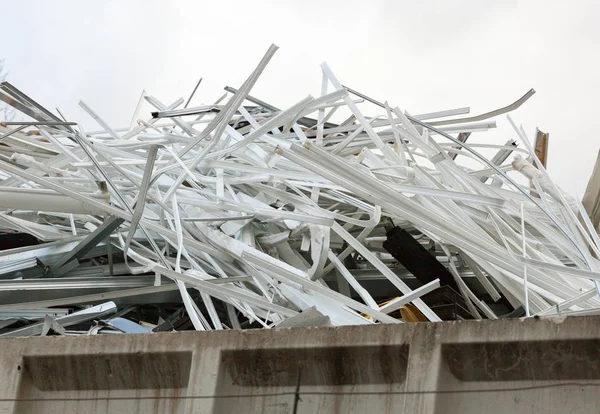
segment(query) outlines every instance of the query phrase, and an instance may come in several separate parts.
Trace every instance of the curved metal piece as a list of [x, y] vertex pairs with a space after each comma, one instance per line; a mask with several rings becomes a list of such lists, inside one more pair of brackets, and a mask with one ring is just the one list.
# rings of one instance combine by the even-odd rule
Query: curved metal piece
[[430, 122], [429, 125], [436, 126], [440, 126], [456, 124], [467, 123], [484, 120], [507, 113], [513, 111], [517, 109], [525, 103], [529, 98], [535, 94], [535, 89], [531, 89], [520, 98], [511, 104], [501, 108], [482, 114], [464, 118], [459, 118], [440, 121]]

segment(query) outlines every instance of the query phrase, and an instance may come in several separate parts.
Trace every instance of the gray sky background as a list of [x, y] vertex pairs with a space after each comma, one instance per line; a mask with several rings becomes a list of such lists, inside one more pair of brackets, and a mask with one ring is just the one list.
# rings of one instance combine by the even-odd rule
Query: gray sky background
[[[52, 111], [56, 106], [71, 120], [82, 122], [88, 129], [98, 129], [93, 120], [77, 106], [82, 99], [113, 127], [128, 126], [142, 89], [166, 103], [188, 96], [200, 76], [204, 79], [193, 103], [210, 103], [220, 96], [224, 85], [240, 86], [272, 42], [281, 47], [251, 94], [283, 108], [311, 94], [318, 96], [320, 88], [320, 63], [326, 60], [342, 83], [415, 114], [470, 105], [472, 115], [509, 104], [533, 87], [538, 92], [512, 117], [524, 126], [531, 139], [536, 126], [551, 134], [548, 169], [555, 182], [568, 191], [582, 196], [600, 147], [595, 125], [600, 87], [598, 72], [600, 33], [597, 23], [600, 13], [599, 1], [510, 0], [496, 1], [461, 0], [419, 1], [110, 1], [4, 1], [0, 28], [1, 50], [12, 83]], [[473, 142], [502, 143], [514, 135], [505, 118], [498, 118], [498, 130], [473, 136]], [[379, 111], [365, 109], [366, 114], [376, 115]]]

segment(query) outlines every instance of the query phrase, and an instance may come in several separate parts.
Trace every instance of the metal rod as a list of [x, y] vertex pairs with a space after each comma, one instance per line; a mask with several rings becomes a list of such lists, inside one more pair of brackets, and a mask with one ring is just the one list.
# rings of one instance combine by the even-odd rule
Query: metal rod
[[196, 92], [199, 86], [203, 79], [204, 78], [200, 78], [197, 83], [193, 90], [184, 106], [184, 108], [187, 108], [189, 104]]
[[[22, 130], [26, 128], [26, 126], [20, 126], [9, 132], [0, 137], [0, 141], [8, 137], [13, 134]], [[5, 123], [5, 125], [9, 125], [9, 123]]]

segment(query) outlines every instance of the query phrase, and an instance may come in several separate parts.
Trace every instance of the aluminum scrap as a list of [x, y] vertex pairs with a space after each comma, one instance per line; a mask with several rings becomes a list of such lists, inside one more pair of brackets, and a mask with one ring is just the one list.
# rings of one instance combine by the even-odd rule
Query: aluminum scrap
[[[283, 111], [249, 94], [278, 47], [273, 45], [240, 88], [225, 87], [226, 94], [212, 105], [188, 106], [193, 96], [170, 103], [146, 94], [141, 98], [155, 110], [138, 115], [137, 125], [114, 129], [83, 101], [79, 105], [103, 128], [99, 131], [85, 131], [80, 123], [63, 120], [8, 83], [0, 85], [0, 98], [34, 120], [0, 126], [0, 231], [28, 233], [40, 243], [0, 251], [0, 310], [5, 318], [29, 318], [24, 326], [2, 326], [3, 335], [60, 331], [65, 334], [183, 329], [210, 330], [304, 325], [316, 318], [332, 325], [403, 323], [400, 309], [409, 305], [426, 321], [445, 320], [429, 296], [449, 283], [454, 285], [468, 317], [494, 319], [524, 312], [525, 316], [599, 312], [600, 303], [596, 281], [600, 276], [600, 240], [580, 203], [555, 185], [537, 158], [523, 129], [510, 120], [512, 139], [502, 146], [486, 142], [486, 131], [497, 126], [494, 119], [519, 107], [533, 94], [533, 90], [508, 107], [467, 118], [468, 108], [414, 115], [341, 84], [327, 64], [323, 63], [321, 96], [308, 96]], [[417, 280], [384, 248], [390, 229], [402, 229], [444, 266], [451, 279]], [[42, 323], [47, 308], [71, 309], [75, 317], [64, 316]], [[146, 329], [117, 329], [123, 316], [139, 321]], [[66, 330], [60, 320], [70, 321]]]

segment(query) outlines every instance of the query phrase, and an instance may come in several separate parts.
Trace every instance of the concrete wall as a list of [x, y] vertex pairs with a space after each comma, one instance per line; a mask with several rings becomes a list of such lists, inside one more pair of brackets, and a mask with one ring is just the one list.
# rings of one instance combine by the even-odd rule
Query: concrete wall
[[297, 387], [300, 393], [296, 413], [512, 413], [598, 413], [600, 397], [600, 317], [573, 317], [564, 319], [451, 322], [330, 328], [307, 328], [251, 331], [193, 332], [82, 337], [13, 338], [0, 340], [0, 412], [13, 413], [219, 413], [293, 413]]

